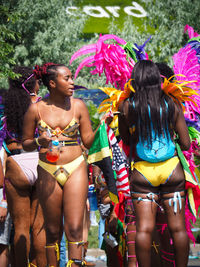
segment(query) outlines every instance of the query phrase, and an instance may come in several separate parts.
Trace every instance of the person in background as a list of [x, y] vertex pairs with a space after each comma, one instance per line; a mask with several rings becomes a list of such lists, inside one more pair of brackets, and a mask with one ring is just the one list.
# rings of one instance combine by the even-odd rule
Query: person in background
[[9, 212], [10, 212], [14, 227], [14, 253], [13, 260], [16, 267], [27, 267], [27, 265], [45, 267], [46, 265], [45, 245], [46, 239], [43, 225], [44, 223], [43, 215], [36, 191], [35, 182], [37, 179], [37, 173], [38, 151], [36, 150], [31, 153], [26, 153], [22, 148], [22, 132], [24, 115], [32, 102], [36, 102], [38, 98], [37, 95], [39, 88], [39, 81], [34, 76], [32, 67], [19, 66], [15, 66], [13, 70], [18, 76], [19, 78], [9, 79], [9, 88], [6, 95], [5, 102], [5, 110], [6, 126], [7, 128], [5, 141], [7, 148], [8, 157], [6, 161], [5, 178], [5, 186]]
[[0, 153], [0, 266], [3, 267], [7, 267], [9, 263], [9, 247], [10, 241], [11, 221], [10, 214], [9, 214], [7, 206], [7, 201], [5, 195], [3, 191], [4, 183], [4, 172], [6, 153], [3, 146], [3, 132], [2, 134], [3, 124], [4, 106], [4, 102], [6, 93], [6, 89], [1, 89], [0, 92], [0, 136], [1, 134], [0, 140], [1, 144]]
[[92, 164], [89, 164], [88, 166], [88, 170], [89, 186], [88, 191], [89, 209], [89, 214], [90, 226], [98, 226], [96, 215], [96, 213], [95, 213], [98, 209], [97, 204], [97, 200], [95, 186], [93, 182], [92, 175], [93, 177], [93, 169]]
[[111, 198], [110, 200], [108, 189], [105, 180], [102, 176], [102, 172], [98, 166], [92, 165], [93, 169], [93, 179], [95, 186], [97, 195], [98, 207], [100, 213], [99, 236], [99, 248], [104, 249], [106, 254], [107, 260], [107, 266], [111, 267], [115, 267], [122, 266], [121, 264], [120, 266], [120, 261], [118, 255], [118, 247], [117, 241], [114, 247], [106, 241], [109, 239], [109, 234], [110, 234], [119, 242], [120, 239], [118, 235], [118, 219], [115, 213], [113, 204], [112, 203]]
[[65, 267], [66, 265], [67, 258], [66, 255], [66, 242], [65, 233], [63, 233], [62, 238], [60, 244], [60, 263], [59, 261], [60, 267]]
[[[95, 263], [91, 261], [86, 261], [88, 246], [89, 246], [88, 237], [89, 231], [91, 224], [91, 215], [90, 217], [91, 211], [91, 206], [93, 206], [95, 206], [95, 202], [94, 205], [93, 205], [93, 201], [90, 199], [89, 186], [93, 184], [92, 175], [92, 168], [91, 164], [89, 164], [87, 165], [88, 175], [88, 186], [89, 184], [88, 191], [88, 197], [86, 203], [84, 214], [83, 223], [83, 243], [84, 241], [83, 250], [83, 257], [86, 266], [95, 266]], [[88, 149], [85, 148], [83, 144], [81, 144], [82, 152], [86, 161], [87, 161], [88, 157]], [[92, 194], [92, 198], [94, 201], [94, 194]], [[96, 198], [96, 195], [95, 196]]]

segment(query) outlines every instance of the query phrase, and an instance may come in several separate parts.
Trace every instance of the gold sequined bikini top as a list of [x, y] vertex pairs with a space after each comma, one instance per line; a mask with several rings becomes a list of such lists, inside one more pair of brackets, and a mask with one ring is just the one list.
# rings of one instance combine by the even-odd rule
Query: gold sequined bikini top
[[38, 123], [38, 130], [41, 131], [47, 131], [47, 128], [50, 132], [52, 137], [53, 136], [57, 136], [57, 137], [62, 134], [64, 136], [74, 138], [72, 137], [76, 137], [79, 131], [79, 125], [75, 119], [73, 118], [69, 124], [63, 129], [63, 130], [59, 128], [61, 127], [57, 127], [54, 129], [52, 129], [46, 122], [41, 119]]
[[77, 136], [79, 132], [79, 124], [74, 117], [72, 119], [68, 125], [63, 129], [59, 128], [61, 127], [57, 127], [54, 129], [52, 129], [41, 117], [39, 110], [38, 111], [39, 117], [40, 119], [37, 124], [39, 132], [40, 131], [46, 131], [50, 132], [51, 136], [58, 136], [62, 135], [66, 137], [71, 137], [69, 138], [77, 137]]

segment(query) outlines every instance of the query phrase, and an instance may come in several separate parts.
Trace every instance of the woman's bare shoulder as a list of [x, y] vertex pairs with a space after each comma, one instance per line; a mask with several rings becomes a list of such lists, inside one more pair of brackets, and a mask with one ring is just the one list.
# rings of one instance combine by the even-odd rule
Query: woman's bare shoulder
[[45, 102], [41, 100], [42, 101], [36, 102], [38, 103], [33, 103], [29, 106], [28, 113], [29, 114], [32, 116], [37, 117], [39, 117], [39, 114], [40, 112], [46, 104], [45, 103]]
[[28, 110], [30, 114], [30, 112], [36, 113], [35, 112], [37, 111], [38, 107], [38, 103], [33, 103], [31, 104], [30, 105]]
[[26, 113], [25, 112], [24, 120], [26, 125], [34, 121], [38, 120], [38, 110], [37, 103], [34, 103], [30, 104], [30, 105]]
[[182, 105], [178, 103], [174, 103], [175, 108], [174, 117], [175, 117], [175, 121], [176, 121], [179, 115], [183, 113], [183, 111], [181, 106]]
[[77, 108], [80, 112], [82, 108], [83, 109], [87, 108], [87, 107], [83, 100], [78, 98], [73, 98], [73, 100], [72, 100], [74, 105], [77, 111]]

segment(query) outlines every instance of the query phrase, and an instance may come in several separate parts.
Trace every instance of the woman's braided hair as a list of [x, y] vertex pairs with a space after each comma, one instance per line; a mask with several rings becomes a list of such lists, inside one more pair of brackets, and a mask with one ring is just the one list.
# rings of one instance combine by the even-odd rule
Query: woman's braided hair
[[[33, 74], [33, 70], [31, 67], [19, 66], [15, 66], [13, 70], [16, 74], [20, 74], [20, 78], [11, 79], [10, 77], [9, 82], [9, 88], [6, 95], [5, 100], [5, 112], [7, 127], [8, 130], [15, 133], [18, 137], [20, 141], [22, 135], [23, 121], [24, 115], [26, 112], [28, 108], [31, 103], [31, 99], [30, 95], [26, 92], [22, 86], [22, 85], [26, 80], [29, 77]], [[25, 84], [26, 89], [31, 93], [33, 92], [36, 84], [36, 80], [34, 76], [28, 80]]]
[[37, 79], [41, 79], [44, 85], [49, 89], [49, 84], [50, 80], [54, 80], [55, 82], [57, 75], [57, 70], [59, 67], [63, 67], [66, 65], [62, 64], [57, 64], [50, 62], [48, 63], [46, 63], [41, 66], [36, 65], [33, 71]]

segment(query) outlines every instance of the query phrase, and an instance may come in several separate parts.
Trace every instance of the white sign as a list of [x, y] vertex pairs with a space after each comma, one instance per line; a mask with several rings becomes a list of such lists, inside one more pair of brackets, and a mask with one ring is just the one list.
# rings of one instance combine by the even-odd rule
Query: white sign
[[[99, 6], [84, 6], [82, 11], [86, 14], [93, 17], [100, 18], [110, 18], [111, 16], [116, 17], [120, 17], [119, 12], [121, 8], [120, 6], [107, 6], [103, 7]], [[147, 16], [147, 12], [143, 9], [143, 7], [136, 2], [134, 1], [132, 1], [132, 6], [127, 6], [123, 8], [123, 10], [127, 15], [140, 18], [145, 17]], [[67, 7], [66, 10], [67, 14], [74, 15], [75, 15], [75, 11], [77, 11], [80, 9], [79, 8], [75, 6], [70, 6], [72, 7]]]

